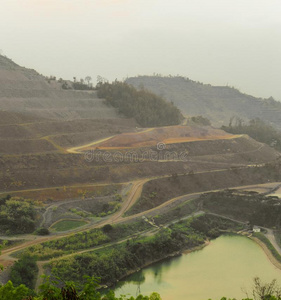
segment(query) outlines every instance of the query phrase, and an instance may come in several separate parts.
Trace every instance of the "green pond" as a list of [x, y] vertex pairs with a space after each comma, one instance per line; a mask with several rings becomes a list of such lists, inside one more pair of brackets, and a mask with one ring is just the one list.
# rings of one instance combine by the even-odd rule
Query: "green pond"
[[259, 245], [246, 237], [238, 236], [222, 236], [213, 241], [206, 247], [200, 250], [157, 263], [138, 272], [130, 276], [124, 282], [120, 281], [115, 290], [116, 295], [129, 294], [135, 297], [140, 292], [145, 295], [149, 295], [154, 291], [159, 292], [163, 300], [205, 300], [209, 299], [216, 300], [223, 296], [241, 299], [245, 294], [242, 289], [250, 291], [252, 286], [254, 277], [258, 276], [264, 281], [268, 282], [276, 278], [281, 286], [281, 270], [277, 269], [269, 260]]

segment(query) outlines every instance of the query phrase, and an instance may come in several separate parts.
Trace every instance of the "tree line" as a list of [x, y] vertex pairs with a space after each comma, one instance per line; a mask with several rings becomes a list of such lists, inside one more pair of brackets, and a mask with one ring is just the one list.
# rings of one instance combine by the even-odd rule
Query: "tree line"
[[40, 286], [40, 291], [41, 292], [37, 293], [33, 290], [28, 288], [26, 285], [22, 284], [18, 286], [14, 285], [12, 281], [8, 281], [5, 285], [1, 286], [0, 284], [0, 299], [3, 300], [162, 300], [159, 294], [154, 292], [150, 296], [146, 296], [140, 295], [136, 297], [130, 296], [124, 296], [116, 297], [114, 291], [110, 290], [106, 295], [102, 295], [99, 291], [99, 287], [98, 280], [94, 278], [87, 277], [84, 285], [81, 285], [74, 282], [64, 282], [61, 288], [57, 286], [58, 282], [54, 280], [46, 279], [44, 284]]
[[[53, 281], [47, 276], [45, 283], [40, 286], [40, 291], [37, 295], [34, 291], [29, 289], [24, 285], [16, 286], [10, 281], [6, 284], [0, 287], [0, 296], [1, 300], [161, 300], [162, 298], [158, 293], [154, 292], [149, 296], [138, 295], [137, 297], [120, 295], [120, 297], [116, 297], [113, 291], [111, 289], [106, 295], [102, 295], [98, 290], [99, 286], [98, 280], [92, 277], [86, 277], [86, 282], [82, 286], [74, 282], [65, 282], [60, 288], [56, 286], [57, 281]], [[254, 280], [254, 284], [252, 289], [243, 300], [281, 300], [281, 290], [275, 279], [267, 283], [262, 282], [257, 276]], [[228, 299], [224, 297], [220, 300], [238, 300], [236, 299]]]
[[117, 80], [111, 83], [105, 82], [99, 82], [97, 85], [97, 89], [98, 97], [106, 99], [107, 103], [118, 109], [119, 113], [129, 118], [134, 118], [143, 127], [179, 125], [183, 117], [179, 109], [172, 103], [167, 102], [162, 98], [150, 92], [143, 89], [142, 90], [138, 90], [126, 83]]
[[246, 124], [243, 119], [237, 117], [235, 118], [231, 118], [228, 126], [222, 126], [222, 129], [227, 132], [234, 134], [247, 134], [252, 138], [260, 142], [267, 144], [272, 147], [273, 147], [279, 151], [281, 151], [281, 132], [276, 129], [272, 126], [257, 118], [251, 120]]

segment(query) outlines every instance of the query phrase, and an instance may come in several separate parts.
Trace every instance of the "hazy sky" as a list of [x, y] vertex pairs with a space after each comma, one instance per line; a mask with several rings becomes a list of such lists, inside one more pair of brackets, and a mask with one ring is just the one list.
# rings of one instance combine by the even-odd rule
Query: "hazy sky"
[[276, 0], [0, 0], [0, 47], [6, 55], [21, 65], [35, 69], [45, 75], [54, 75], [68, 79], [90, 75], [96, 83], [96, 76], [100, 75], [111, 80], [132, 76], [159, 73], [166, 75], [182, 75], [194, 80], [217, 85], [227, 85], [234, 86], [244, 92], [263, 97], [272, 96], [281, 101], [280, 71], [281, 67], [281, 0]]

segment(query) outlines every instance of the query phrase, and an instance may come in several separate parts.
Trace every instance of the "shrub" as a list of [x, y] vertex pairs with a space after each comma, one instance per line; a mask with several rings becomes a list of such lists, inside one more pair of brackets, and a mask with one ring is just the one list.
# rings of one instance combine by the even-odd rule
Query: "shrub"
[[113, 230], [113, 227], [109, 224], [107, 224], [103, 226], [102, 229], [104, 233], [107, 233]]
[[36, 232], [37, 235], [43, 235], [41, 236], [47, 235], [51, 234], [50, 233], [48, 229], [43, 227], [41, 227], [37, 229]]

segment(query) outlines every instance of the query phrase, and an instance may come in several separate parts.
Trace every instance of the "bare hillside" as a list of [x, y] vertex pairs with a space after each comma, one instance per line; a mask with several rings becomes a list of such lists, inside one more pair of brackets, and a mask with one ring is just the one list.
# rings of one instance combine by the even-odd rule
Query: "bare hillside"
[[68, 120], [82, 118], [102, 119], [103, 118], [121, 118], [117, 114], [114, 108], [107, 106], [102, 99], [99, 99], [94, 91], [89, 92], [83, 91], [63, 90], [60, 83], [53, 80], [47, 80], [44, 76], [40, 75], [34, 70], [24, 68], [19, 66], [6, 57], [0, 56], [0, 110], [19, 112], [29, 113], [41, 118], [64, 119]]
[[[0, 57], [0, 183], [1, 191], [23, 190], [33, 188], [44, 188], [88, 183], [113, 182], [126, 182], [136, 179], [174, 174], [183, 174], [191, 172], [201, 172], [236, 167], [249, 167], [275, 161], [280, 154], [268, 146], [259, 143], [245, 136], [234, 136], [208, 126], [194, 125], [174, 126], [155, 128], [141, 129], [134, 119], [124, 118], [118, 114], [115, 109], [105, 104], [103, 100], [97, 98], [95, 92], [64, 90], [56, 80], [49, 81], [34, 71], [18, 66], [8, 59]], [[156, 160], [125, 161], [117, 159], [101, 160], [89, 159], [82, 153], [68, 153], [67, 149], [72, 147], [83, 148], [87, 145], [114, 136], [103, 145], [106, 150], [100, 149], [103, 154], [121, 157], [127, 149], [118, 149], [124, 147], [135, 147], [135, 155], [141, 154], [152, 148], [159, 154]], [[172, 159], [162, 156], [167, 152], [172, 152], [176, 154], [187, 153], [187, 160]], [[155, 144], [159, 142], [167, 144], [165, 149], [158, 149]], [[204, 109], [204, 105], [198, 99], [198, 104], [193, 104], [200, 109]], [[195, 89], [196, 83], [191, 83]]]
[[129, 148], [156, 146], [158, 142], [168, 144], [183, 143], [192, 141], [205, 140], [214, 140], [231, 138], [232, 136], [223, 131], [224, 130], [215, 129], [209, 126], [207, 127], [192, 125], [188, 126], [175, 126], [161, 127], [153, 128], [138, 132], [124, 133], [113, 137], [107, 140], [100, 143], [94, 145], [94, 148], [98, 147], [98, 149]]
[[38, 118], [38, 117], [23, 113], [12, 112], [0, 110], [0, 125], [8, 125], [24, 123], [35, 123], [43, 120], [41, 119], [43, 118]]
[[225, 86], [213, 86], [196, 82], [182, 77], [139, 76], [127, 79], [127, 83], [139, 88], [144, 88], [165, 98], [169, 101], [172, 101], [182, 112], [186, 116], [202, 115], [210, 119], [213, 125], [218, 126], [228, 124], [231, 116], [238, 116], [246, 121], [258, 117], [263, 120], [268, 122], [280, 129], [281, 127], [281, 103], [276, 101], [272, 98], [266, 99], [256, 98], [252, 96], [244, 94], [233, 88]]
[[[148, 148], [140, 148], [134, 152], [141, 161], [136, 161], [121, 159], [117, 159], [125, 153], [120, 150], [99, 150], [100, 155], [104, 153], [112, 159], [97, 159], [89, 160], [82, 154], [50, 153], [41, 154], [15, 155], [0, 156], [0, 187], [2, 192], [6, 191], [23, 190], [33, 188], [40, 188], [55, 187], [67, 185], [100, 183], [111, 182], [125, 182], [149, 177], [160, 176], [175, 174], [187, 174], [191, 172], [207, 172], [220, 169], [224, 170], [228, 169], [235, 174], [235, 167], [241, 168], [246, 167], [253, 168], [262, 181], [255, 181], [256, 177], [247, 181], [247, 184], [260, 182], [266, 182], [275, 175], [273, 171], [270, 178], [267, 174], [263, 175], [255, 165], [261, 165], [271, 162], [275, 165], [280, 153], [266, 145], [259, 143], [252, 139], [244, 136], [233, 139], [207, 140], [201, 140], [183, 143], [170, 144], [162, 152], [158, 150], [159, 160], [153, 159], [144, 160], [142, 154], [148, 150]], [[170, 160], [163, 160], [166, 151], [179, 154], [185, 151], [187, 154], [184, 161]], [[156, 147], [151, 149], [157, 151]], [[239, 185], [243, 185], [242, 181]]]
[[53, 120], [43, 119], [24, 114], [4, 111], [0, 111], [0, 155], [36, 153], [57, 152], [65, 152], [64, 148], [75, 146], [91, 141], [118, 134], [124, 132], [130, 132], [136, 125], [135, 120], [122, 118], [118, 119], [87, 119], [65, 120]]
[[76, 146], [91, 141], [114, 135], [119, 133], [131, 131], [137, 125], [135, 121], [131, 119], [124, 118], [118, 114], [114, 108], [105, 104], [104, 100], [97, 97], [95, 91], [84, 91], [66, 90], [62, 89], [62, 83], [55, 80], [50, 80], [39, 74], [34, 70], [29, 69], [19, 66], [6, 57], [0, 56], [0, 155], [59, 152], [64, 152], [64, 147]]

